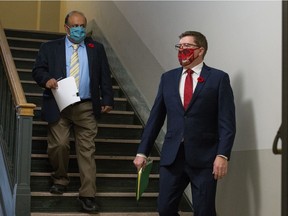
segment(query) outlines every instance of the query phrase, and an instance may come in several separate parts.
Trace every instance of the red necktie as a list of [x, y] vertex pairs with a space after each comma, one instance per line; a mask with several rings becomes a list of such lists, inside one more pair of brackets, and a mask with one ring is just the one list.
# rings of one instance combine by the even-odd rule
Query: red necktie
[[185, 80], [184, 93], [184, 109], [186, 110], [192, 98], [193, 94], [193, 84], [192, 75], [193, 71], [191, 69], [187, 69], [187, 75]]

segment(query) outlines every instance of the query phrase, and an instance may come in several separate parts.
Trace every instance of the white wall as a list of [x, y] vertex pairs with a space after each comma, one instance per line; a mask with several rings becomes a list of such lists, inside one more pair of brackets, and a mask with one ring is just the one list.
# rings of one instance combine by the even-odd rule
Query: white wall
[[[225, 179], [219, 182], [217, 198], [217, 211], [220, 216], [259, 216], [280, 215], [281, 191], [281, 157], [272, 154], [271, 148], [274, 137], [281, 122], [281, 20], [281, 1], [275, 1], [191, 1], [179, 2], [175, 1], [165, 2], [114, 2], [144, 43], [155, 57], [165, 71], [178, 66], [176, 55], [173, 45], [177, 43], [179, 34], [186, 30], [196, 30], [206, 34], [209, 44], [208, 54], [205, 61], [208, 65], [222, 69], [229, 73], [235, 97], [237, 120], [237, 133], [228, 175]], [[157, 88], [153, 86], [156, 92]]]
[[200, 31], [206, 35], [209, 43], [209, 47], [205, 62], [210, 66], [222, 69], [229, 73], [234, 91], [237, 111], [237, 133], [228, 175], [225, 179], [219, 182], [217, 201], [218, 215], [223, 216], [280, 216], [281, 176], [281, 167], [280, 156], [272, 155], [271, 148], [273, 139], [281, 122], [281, 1], [156, 1], [131, 1], [83, 2], [71, 1], [64, 4], [63, 11], [74, 9], [82, 10], [89, 19], [94, 19], [100, 27], [127, 69], [131, 77], [151, 108], [156, 94], [161, 73], [174, 67], [178, 67], [177, 56], [174, 46], [178, 41], [178, 35], [186, 30], [195, 30]]

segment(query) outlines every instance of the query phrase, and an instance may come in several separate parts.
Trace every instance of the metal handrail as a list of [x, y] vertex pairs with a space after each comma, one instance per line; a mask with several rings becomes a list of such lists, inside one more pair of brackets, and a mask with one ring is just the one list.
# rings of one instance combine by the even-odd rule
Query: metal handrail
[[280, 126], [280, 128], [278, 130], [273, 142], [272, 150], [274, 154], [282, 154], [282, 149], [280, 148], [278, 148], [279, 139], [281, 139], [282, 141], [281, 134], [281, 128], [283, 126]]

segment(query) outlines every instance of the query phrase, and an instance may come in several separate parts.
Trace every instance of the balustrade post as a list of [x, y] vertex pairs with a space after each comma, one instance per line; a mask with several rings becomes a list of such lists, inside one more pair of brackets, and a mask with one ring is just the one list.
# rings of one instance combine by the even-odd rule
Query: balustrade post
[[26, 104], [24, 105], [20, 105], [17, 110], [17, 126], [16, 130], [17, 154], [16, 168], [17, 172], [16, 174], [17, 178], [16, 193], [16, 204], [15, 208], [16, 216], [30, 216], [31, 196], [30, 180], [31, 164], [31, 154], [32, 132], [33, 111], [36, 105], [32, 104]]

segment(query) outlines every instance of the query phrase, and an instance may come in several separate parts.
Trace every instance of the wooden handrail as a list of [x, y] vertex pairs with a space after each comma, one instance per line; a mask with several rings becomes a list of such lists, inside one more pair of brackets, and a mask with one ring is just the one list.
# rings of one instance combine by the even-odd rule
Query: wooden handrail
[[17, 112], [18, 115], [27, 116], [33, 116], [36, 105], [31, 103], [27, 103], [26, 99], [16, 68], [7, 40], [4, 30], [0, 20], [0, 44], [1, 58], [2, 58], [5, 71], [9, 84], [14, 102]]

